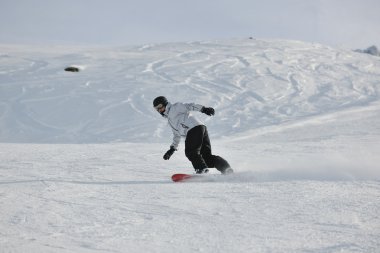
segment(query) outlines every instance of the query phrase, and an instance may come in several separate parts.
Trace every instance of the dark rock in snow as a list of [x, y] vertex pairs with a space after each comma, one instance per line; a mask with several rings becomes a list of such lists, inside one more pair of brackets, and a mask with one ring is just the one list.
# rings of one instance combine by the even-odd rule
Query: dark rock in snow
[[376, 56], [380, 56], [380, 52], [377, 47], [373, 45], [373, 46], [370, 47], [366, 49], [362, 50], [361, 49], [355, 50], [357, 52], [364, 53]]
[[65, 71], [72, 72], [78, 72], [81, 70], [77, 67], [70, 66], [70, 67], [65, 68]]

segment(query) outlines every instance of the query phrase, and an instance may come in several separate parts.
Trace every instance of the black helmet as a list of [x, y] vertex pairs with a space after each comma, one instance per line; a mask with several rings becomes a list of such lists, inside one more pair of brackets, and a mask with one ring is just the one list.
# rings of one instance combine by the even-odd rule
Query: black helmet
[[161, 104], [164, 106], [166, 106], [168, 104], [168, 100], [163, 96], [158, 96], [160, 97], [156, 97], [153, 101], [153, 107], [156, 107]]

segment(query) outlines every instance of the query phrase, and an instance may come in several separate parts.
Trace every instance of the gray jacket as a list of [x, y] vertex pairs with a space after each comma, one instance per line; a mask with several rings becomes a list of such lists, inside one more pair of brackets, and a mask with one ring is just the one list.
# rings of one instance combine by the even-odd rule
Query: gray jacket
[[168, 122], [172, 129], [173, 135], [173, 143], [171, 144], [176, 150], [180, 141], [181, 137], [186, 137], [188, 131], [194, 127], [200, 125], [204, 125], [202, 122], [189, 113], [192, 111], [200, 111], [203, 107], [202, 105], [191, 103], [178, 103], [173, 104], [169, 103], [166, 105], [166, 109], [164, 113], [164, 117], [168, 119]]

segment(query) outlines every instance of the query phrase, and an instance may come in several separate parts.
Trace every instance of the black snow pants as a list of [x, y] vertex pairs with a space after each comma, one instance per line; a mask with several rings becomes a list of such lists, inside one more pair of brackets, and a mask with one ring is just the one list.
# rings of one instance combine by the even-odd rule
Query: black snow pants
[[185, 142], [185, 153], [186, 157], [190, 160], [195, 170], [201, 170], [207, 168], [215, 168], [223, 173], [226, 169], [230, 167], [230, 166], [226, 160], [219, 156], [213, 155], [211, 149], [211, 145], [206, 126], [202, 125], [198, 125], [188, 131], [187, 136]]

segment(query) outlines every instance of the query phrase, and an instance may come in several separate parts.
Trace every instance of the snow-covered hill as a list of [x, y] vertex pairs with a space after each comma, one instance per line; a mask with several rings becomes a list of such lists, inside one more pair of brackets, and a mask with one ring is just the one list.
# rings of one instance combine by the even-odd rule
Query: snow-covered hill
[[[380, 58], [345, 50], [294, 41], [242, 39], [238, 40], [162, 44], [120, 48], [36, 47], [0, 45], [0, 252], [324, 252], [378, 252], [380, 245], [380, 155]], [[214, 107], [217, 114], [213, 117], [197, 114], [208, 126], [214, 151], [227, 159], [236, 171], [232, 177], [216, 177], [209, 181], [179, 184], [170, 182], [170, 174], [177, 172], [192, 173], [191, 164], [183, 155], [183, 144], [168, 162], [161, 159], [171, 142], [171, 132], [165, 121], [152, 107], [152, 99], [159, 95], [165, 95], [172, 101], [194, 102]], [[64, 72], [65, 67], [79, 66], [80, 72]]]
[[[162, 141], [167, 127], [152, 108], [152, 99], [159, 95], [165, 95], [172, 101], [195, 101], [217, 108], [216, 120], [206, 118], [214, 136], [226, 136], [264, 127], [307, 118], [313, 116], [367, 105], [378, 100], [380, 73], [380, 59], [350, 51], [339, 50], [316, 44], [288, 41], [236, 40], [220, 42], [199, 42], [153, 45], [113, 49], [87, 49], [54, 47], [50, 48], [34, 48], [11, 46], [1, 46], [0, 65], [0, 112], [0, 142], [68, 143], [139, 142]], [[64, 67], [78, 64], [83, 70], [78, 73], [65, 72]]]

